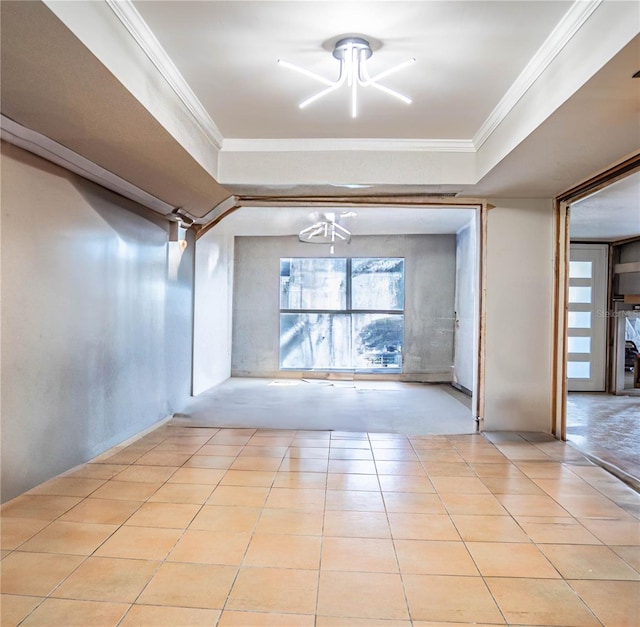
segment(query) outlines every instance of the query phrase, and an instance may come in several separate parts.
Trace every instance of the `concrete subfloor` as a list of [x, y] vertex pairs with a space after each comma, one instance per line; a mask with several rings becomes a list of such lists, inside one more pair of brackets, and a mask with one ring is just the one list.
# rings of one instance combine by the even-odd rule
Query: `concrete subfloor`
[[636, 487], [640, 487], [640, 396], [617, 396], [601, 393], [569, 393], [567, 404], [567, 441], [582, 452], [595, 459], [604, 466]]
[[449, 434], [466, 434], [475, 432], [475, 423], [471, 414], [471, 399], [449, 385], [379, 381], [335, 381], [323, 379], [272, 379], [234, 377], [198, 396], [175, 417], [178, 424], [193, 426], [240, 427], [282, 429], [296, 429], [394, 433], [410, 435]]
[[[474, 433], [476, 427], [471, 414], [471, 399], [448, 385], [395, 382], [391, 381], [346, 381], [319, 379], [273, 379], [233, 377], [193, 399], [174, 419], [174, 423], [186, 426], [324, 430], [414, 435]], [[618, 475], [636, 488], [640, 488], [640, 397], [571, 393], [568, 398], [567, 421], [567, 438], [570, 444]]]

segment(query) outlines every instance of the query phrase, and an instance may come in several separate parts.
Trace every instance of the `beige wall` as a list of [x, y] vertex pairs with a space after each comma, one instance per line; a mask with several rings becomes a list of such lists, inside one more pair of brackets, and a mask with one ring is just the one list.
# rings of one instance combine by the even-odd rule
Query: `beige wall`
[[553, 201], [546, 199], [535, 200], [523, 199], [494, 199], [489, 201], [496, 206], [488, 211], [486, 253], [486, 329], [484, 430], [516, 430], [549, 432], [551, 428], [551, 387], [552, 379], [554, 260], [554, 216]]
[[190, 386], [193, 259], [193, 241], [183, 254], [176, 243], [167, 243], [168, 223], [159, 217], [149, 215], [137, 205], [18, 148], [3, 144], [2, 169], [1, 295], [2, 357], [1, 425], [2, 447], [2, 500], [10, 499], [47, 479], [93, 457], [173, 413], [188, 399]]
[[231, 340], [233, 273], [234, 237], [212, 229], [196, 241], [195, 266], [193, 395], [199, 394], [229, 378], [231, 373]]

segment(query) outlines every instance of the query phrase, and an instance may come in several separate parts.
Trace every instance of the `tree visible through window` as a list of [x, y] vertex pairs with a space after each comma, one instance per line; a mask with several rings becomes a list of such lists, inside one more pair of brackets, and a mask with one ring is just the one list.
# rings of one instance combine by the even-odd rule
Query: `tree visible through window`
[[343, 369], [401, 371], [404, 322], [404, 258], [282, 258], [280, 262], [280, 368], [285, 369], [310, 370], [338, 370]]

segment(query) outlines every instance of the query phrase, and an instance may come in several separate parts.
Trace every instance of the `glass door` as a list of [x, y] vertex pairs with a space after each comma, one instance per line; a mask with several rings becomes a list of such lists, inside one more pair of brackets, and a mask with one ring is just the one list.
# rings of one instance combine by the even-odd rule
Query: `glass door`
[[605, 391], [607, 306], [606, 301], [608, 246], [599, 244], [570, 244], [570, 255], [568, 307], [568, 331], [567, 335], [568, 349], [567, 375], [569, 391]]

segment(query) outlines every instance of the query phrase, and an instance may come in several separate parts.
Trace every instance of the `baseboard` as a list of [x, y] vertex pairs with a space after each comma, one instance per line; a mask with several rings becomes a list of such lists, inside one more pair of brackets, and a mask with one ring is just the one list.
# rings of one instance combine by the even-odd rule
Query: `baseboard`
[[464, 394], [470, 397], [473, 397], [473, 392], [469, 389], [464, 386], [463, 386], [456, 382], [451, 382], [452, 387], [453, 387]]

